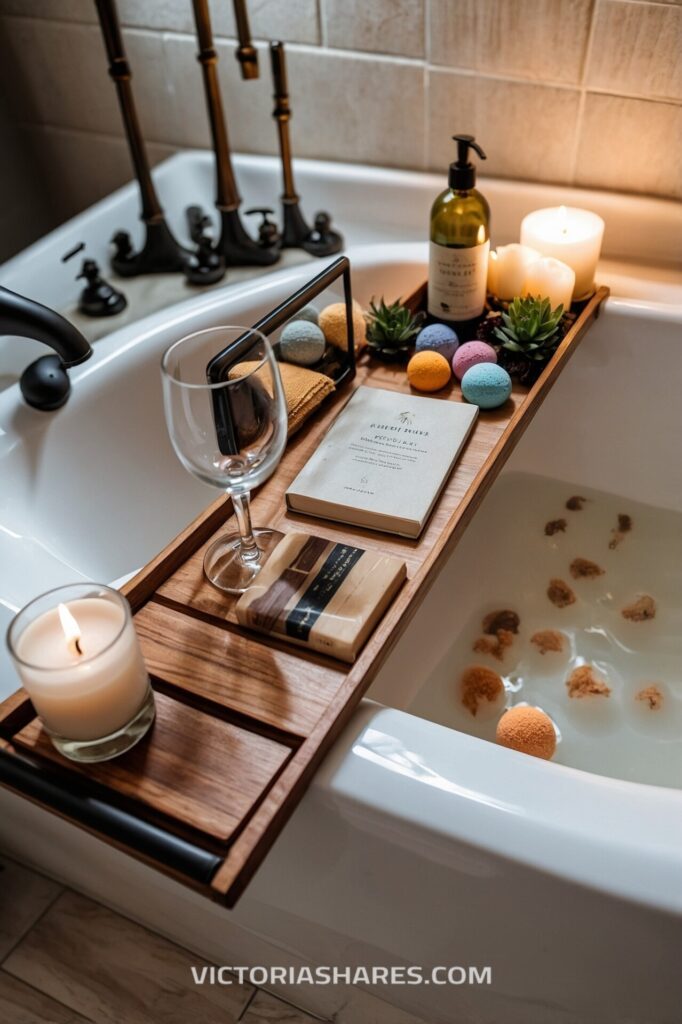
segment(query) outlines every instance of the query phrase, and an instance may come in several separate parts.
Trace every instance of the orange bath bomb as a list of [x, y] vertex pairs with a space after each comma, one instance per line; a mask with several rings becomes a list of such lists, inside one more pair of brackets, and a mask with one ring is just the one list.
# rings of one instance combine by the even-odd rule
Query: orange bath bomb
[[434, 351], [426, 350], [416, 353], [410, 360], [407, 367], [407, 374], [410, 385], [415, 389], [426, 392], [434, 392], [440, 390], [449, 382], [451, 375], [450, 365], [443, 355]]
[[[319, 313], [318, 325], [325, 335], [327, 342], [347, 352], [348, 346], [346, 311], [345, 302], [337, 302], [327, 306]], [[366, 344], [366, 323], [362, 309], [358, 303], [353, 300], [352, 307], [352, 317], [355, 347], [359, 351]]]
[[556, 734], [552, 721], [546, 713], [537, 708], [526, 706], [517, 706], [509, 709], [501, 717], [497, 725], [496, 740], [501, 745], [530, 755], [549, 760], [554, 755], [556, 747]]

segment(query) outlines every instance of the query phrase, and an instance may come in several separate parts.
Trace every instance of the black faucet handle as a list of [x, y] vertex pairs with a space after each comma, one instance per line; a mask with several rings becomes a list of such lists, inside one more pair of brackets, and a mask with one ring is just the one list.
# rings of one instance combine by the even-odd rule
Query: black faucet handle
[[271, 207], [253, 207], [245, 211], [246, 216], [259, 215], [263, 218], [258, 228], [259, 242], [260, 246], [264, 248], [273, 248], [279, 245], [280, 240], [280, 236], [277, 224], [268, 218], [275, 213]]

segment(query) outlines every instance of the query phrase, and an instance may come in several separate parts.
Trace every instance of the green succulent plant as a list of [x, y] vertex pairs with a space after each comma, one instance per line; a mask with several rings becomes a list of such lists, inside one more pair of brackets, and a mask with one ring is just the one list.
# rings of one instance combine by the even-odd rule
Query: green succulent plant
[[411, 344], [418, 333], [425, 318], [425, 312], [420, 312], [415, 314], [398, 300], [387, 305], [382, 297], [378, 304], [372, 298], [367, 316], [367, 340], [369, 352], [384, 360], [398, 360], [406, 358]]
[[516, 297], [509, 305], [508, 311], [501, 314], [502, 325], [494, 328], [494, 335], [508, 351], [523, 355], [528, 359], [539, 361], [548, 359], [553, 353], [561, 338], [560, 324], [564, 311], [562, 304], [552, 310], [549, 298], [536, 298], [529, 296], [524, 298]]

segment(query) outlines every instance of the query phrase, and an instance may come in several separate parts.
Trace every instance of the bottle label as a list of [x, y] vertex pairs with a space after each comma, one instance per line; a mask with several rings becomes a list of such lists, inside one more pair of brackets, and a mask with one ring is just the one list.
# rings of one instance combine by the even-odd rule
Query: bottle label
[[490, 243], [486, 243], [464, 248], [453, 248], [430, 242], [430, 251], [428, 293], [428, 314], [441, 319], [455, 321], [463, 321], [473, 319], [481, 314], [485, 305], [489, 249]]

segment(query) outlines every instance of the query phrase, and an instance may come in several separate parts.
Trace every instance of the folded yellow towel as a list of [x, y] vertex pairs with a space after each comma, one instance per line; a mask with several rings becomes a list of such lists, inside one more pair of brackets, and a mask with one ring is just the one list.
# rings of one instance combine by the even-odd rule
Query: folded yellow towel
[[[335, 391], [335, 385], [331, 378], [310, 369], [282, 362], [279, 366], [288, 412], [288, 430], [289, 436], [293, 435], [329, 394]], [[228, 377], [232, 380], [251, 373], [258, 363], [256, 361], [239, 363], [229, 371]]]

